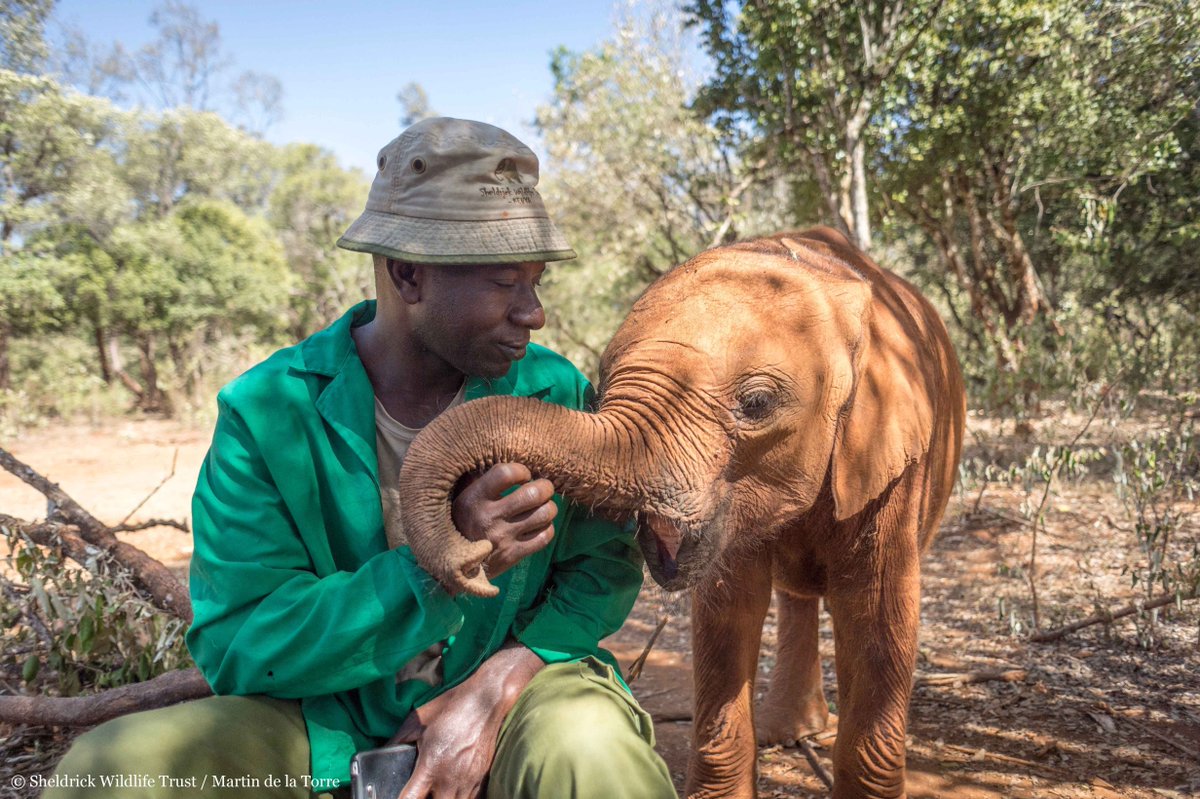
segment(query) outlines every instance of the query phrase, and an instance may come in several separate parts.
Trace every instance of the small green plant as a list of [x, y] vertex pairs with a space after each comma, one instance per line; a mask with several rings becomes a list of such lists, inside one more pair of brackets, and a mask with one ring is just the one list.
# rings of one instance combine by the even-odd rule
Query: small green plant
[[30, 694], [69, 696], [141, 681], [191, 664], [183, 639], [186, 625], [182, 620], [170, 617], [139, 596], [124, 568], [98, 549], [82, 566], [68, 560], [60, 550], [39, 546], [26, 536], [5, 530], [11, 549], [6, 559], [8, 568], [0, 576], [0, 622], [5, 630], [5, 644], [0, 657], [0, 669], [9, 679], [18, 679]]
[[[1118, 450], [1113, 477], [1120, 497], [1132, 522], [1138, 558], [1122, 569], [1145, 599], [1174, 594], [1179, 600], [1195, 595], [1200, 587], [1200, 536], [1195, 527], [1186, 525], [1200, 487], [1200, 460], [1194, 412], [1196, 398], [1188, 396], [1182, 404], [1182, 411], [1175, 429], [1158, 433], [1146, 439], [1131, 441]], [[1156, 643], [1159, 611], [1155, 609], [1137, 615], [1139, 643], [1150, 648]]]

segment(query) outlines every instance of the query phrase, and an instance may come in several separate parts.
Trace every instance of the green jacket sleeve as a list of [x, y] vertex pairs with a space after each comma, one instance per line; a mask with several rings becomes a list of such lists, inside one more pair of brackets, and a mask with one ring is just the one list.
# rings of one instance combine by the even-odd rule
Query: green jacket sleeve
[[515, 638], [548, 663], [562, 662], [598, 654], [600, 640], [619, 629], [632, 608], [642, 583], [642, 558], [629, 532], [614, 524], [584, 515], [573, 507], [564, 530], [564, 539], [556, 549], [550, 583], [542, 602], [517, 617], [513, 630]]
[[407, 550], [382, 551], [355, 571], [316, 575], [306, 547], [245, 422], [223, 402], [212, 445], [201, 471], [193, 505], [195, 547], [191, 567], [191, 588], [195, 618], [186, 640], [196, 662], [217, 694], [265, 694], [287, 698], [322, 695], [351, 689], [395, 673], [412, 657], [458, 630], [463, 618], [453, 600], [413, 562]]
[[[632, 608], [643, 581], [642, 558], [633, 537], [632, 526], [622, 527], [586, 514], [577, 506], [571, 505], [559, 541], [555, 541], [550, 583], [541, 603], [518, 616], [513, 627], [514, 637], [548, 663], [564, 662], [600, 653], [599, 641], [619, 629]], [[576, 409], [595, 410], [596, 396], [591, 384], [576, 371], [575, 392], [572, 403]]]

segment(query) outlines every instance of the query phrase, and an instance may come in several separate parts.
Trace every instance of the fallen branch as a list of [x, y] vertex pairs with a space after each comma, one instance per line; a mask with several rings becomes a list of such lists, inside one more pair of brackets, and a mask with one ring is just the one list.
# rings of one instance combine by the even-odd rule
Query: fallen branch
[[1089, 626], [1104, 623], [1110, 623], [1117, 619], [1132, 615], [1141, 611], [1154, 609], [1178, 602], [1194, 600], [1200, 596], [1195, 590], [1181, 595], [1174, 594], [1164, 595], [1149, 601], [1132, 603], [1115, 611], [1103, 611], [1079, 621], [1051, 630], [1035, 634], [1028, 639], [1032, 642], [1044, 642], [1059, 639], [1069, 634]]
[[645, 647], [636, 660], [632, 663], [627, 671], [625, 679], [627, 685], [632, 684], [640, 675], [647, 659], [657, 639], [670, 619], [670, 615], [664, 615], [660, 619], [655, 629], [651, 635]]
[[1009, 669], [1007, 670], [988, 670], [959, 673], [946, 673], [919, 675], [914, 679], [914, 686], [949, 685], [958, 685], [993, 681], [1014, 682], [1024, 681], [1028, 675], [1027, 669]]
[[975, 758], [988, 758], [1010, 764], [1023, 766], [1030, 769], [1049, 770], [1053, 771], [1053, 769], [1044, 764], [1021, 758], [1002, 754], [982, 747], [974, 748], [950, 744], [943, 744], [942, 747], [962, 754], [969, 755]]
[[134, 712], [159, 708], [212, 695], [210, 687], [198, 670], [192, 669], [170, 672], [145, 682], [113, 688], [97, 695], [73, 697], [0, 696], [0, 722], [12, 724], [80, 727], [91, 726]]
[[141, 500], [116, 526], [110, 529], [115, 532], [124, 529], [129, 529], [126, 526], [130, 518], [161, 489], [163, 485], [175, 475], [179, 450], [177, 447], [174, 454], [170, 472], [165, 476], [155, 488], [150, 491], [148, 495]]
[[1154, 729], [1148, 725], [1132, 718], [1125, 717], [1145, 732], [1171, 745], [1180, 751], [1186, 754], [1195, 762], [1200, 762], [1200, 751], [1195, 750], [1181, 743], [1169, 736]]
[[824, 766], [808, 741], [801, 739], [798, 744], [805, 757], [816, 774], [831, 792], [834, 787], [833, 778]]
[[[42, 534], [51, 536], [67, 532], [67, 527], [73, 527], [74, 536], [110, 554], [119, 562], [130, 570], [134, 583], [147, 594], [157, 607], [190, 623], [192, 619], [192, 608], [187, 590], [167, 567], [135, 546], [118, 540], [111, 530], [84, 509], [58, 486], [0, 447], [0, 466], [42, 493], [51, 502], [47, 521], [39, 523], [23, 522], [6, 517], [37, 540], [30, 528], [43, 526]], [[64, 541], [72, 558], [78, 560], [75, 553], [79, 545]]]
[[190, 532], [188, 525], [184, 522], [178, 520], [154, 518], [146, 521], [133, 524], [128, 524], [124, 523], [108, 528], [109, 532], [132, 532], [161, 527], [171, 527], [184, 532]]

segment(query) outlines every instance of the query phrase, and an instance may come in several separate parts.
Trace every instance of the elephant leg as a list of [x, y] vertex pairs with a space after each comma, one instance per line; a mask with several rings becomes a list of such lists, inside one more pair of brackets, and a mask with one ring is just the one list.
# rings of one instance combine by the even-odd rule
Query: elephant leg
[[695, 698], [693, 722], [693, 746], [686, 787], [688, 799], [754, 799], [757, 774], [757, 751], [752, 708], [762, 627], [771, 598], [770, 555], [758, 553], [715, 579], [699, 586], [693, 593], [692, 613]]
[[838, 589], [832, 587], [827, 599], [834, 626], [839, 720], [834, 755], [834, 799], [904, 799], [905, 783], [907, 713], [916, 654], [919, 617], [919, 576], [915, 546], [908, 553], [905, 546], [865, 559], [873, 561], [858, 579], [849, 576]]
[[823, 690], [821, 664], [819, 652], [819, 599], [799, 597], [777, 590], [778, 624], [778, 639], [775, 664], [766, 696], [755, 710], [758, 743], [765, 745], [780, 743], [791, 745], [801, 738], [825, 729], [829, 717], [828, 704]]

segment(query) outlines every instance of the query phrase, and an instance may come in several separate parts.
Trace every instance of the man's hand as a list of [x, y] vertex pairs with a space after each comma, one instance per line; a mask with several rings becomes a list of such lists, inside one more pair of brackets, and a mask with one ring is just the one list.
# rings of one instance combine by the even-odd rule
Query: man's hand
[[461, 684], [412, 711], [390, 743], [416, 743], [420, 753], [415, 769], [399, 799], [474, 799], [482, 795], [485, 782], [493, 762], [499, 733], [505, 717], [515, 704], [521, 692], [543, 664], [538, 656], [521, 645], [510, 642], [481, 665], [479, 669]]
[[[494, 548], [484, 567], [489, 577], [497, 576], [510, 568], [523, 558], [543, 548], [550, 543], [554, 535], [553, 521], [558, 509], [553, 502], [554, 487], [550, 481], [543, 479], [533, 480], [530, 470], [521, 464], [496, 464], [466, 485], [453, 502], [452, 518], [459, 531], [470, 540], [489, 540]], [[506, 496], [501, 496], [513, 486], [522, 486]]]

